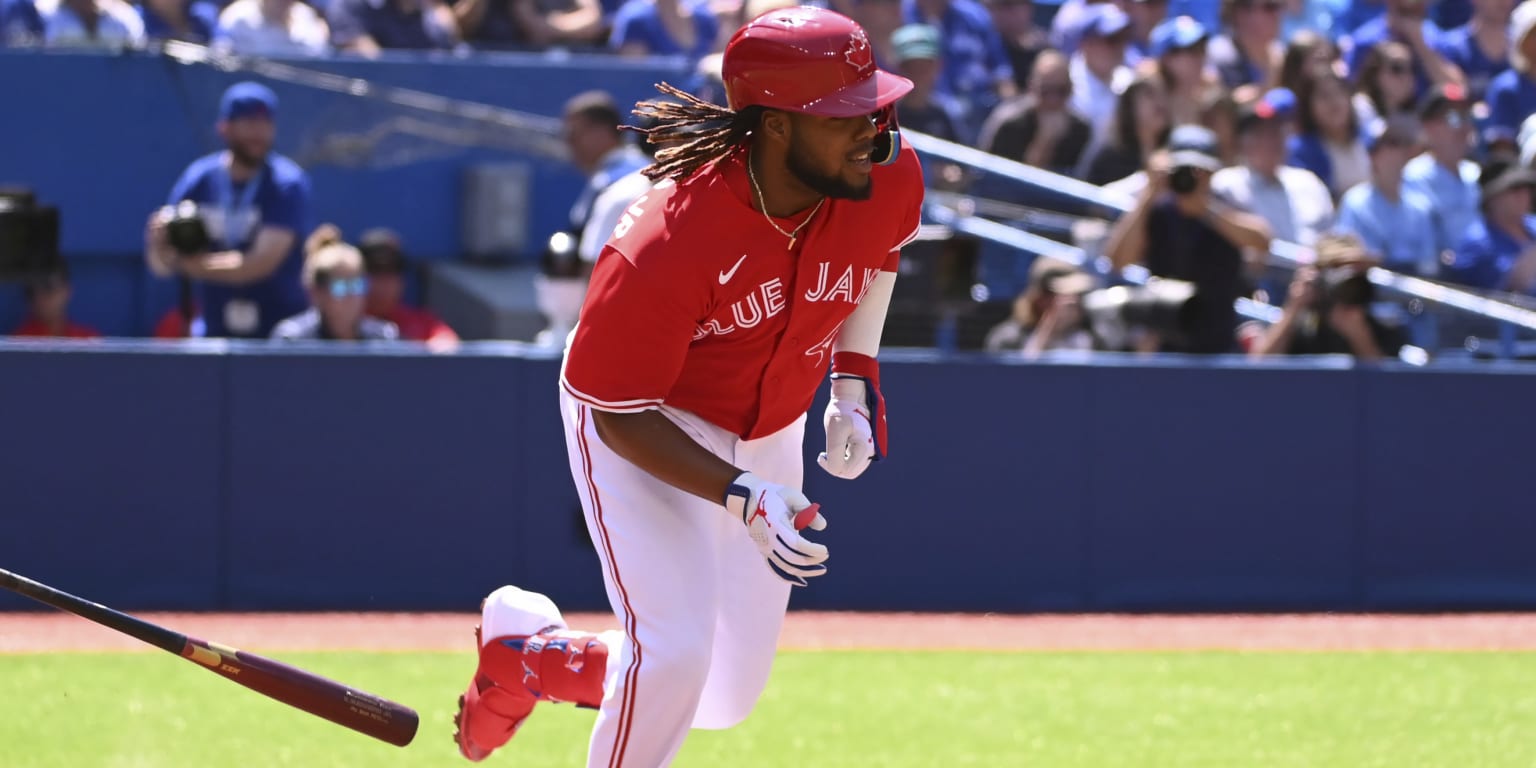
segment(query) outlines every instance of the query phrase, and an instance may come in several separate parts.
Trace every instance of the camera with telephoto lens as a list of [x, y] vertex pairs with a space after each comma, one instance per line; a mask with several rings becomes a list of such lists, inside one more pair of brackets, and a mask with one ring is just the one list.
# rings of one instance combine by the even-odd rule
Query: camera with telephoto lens
[[1188, 339], [1205, 321], [1204, 305], [1197, 299], [1197, 288], [1192, 282], [1154, 277], [1144, 286], [1116, 286], [1089, 292], [1082, 297], [1081, 305], [1093, 335], [1100, 341], [1103, 349], [1126, 350], [1131, 347], [1134, 331], [1151, 331], [1176, 344]]
[[1194, 166], [1180, 166], [1173, 169], [1169, 177], [1169, 188], [1177, 195], [1187, 195], [1196, 191], [1199, 185], [1199, 180]]
[[192, 201], [183, 201], [167, 209], [166, 232], [168, 241], [173, 249], [181, 256], [190, 256], [204, 253], [211, 249], [212, 243], [205, 221], [196, 203]]
[[1333, 305], [1363, 306], [1371, 304], [1375, 299], [1375, 288], [1363, 272], [1353, 267], [1345, 266], [1319, 270], [1318, 283], [1324, 301]]

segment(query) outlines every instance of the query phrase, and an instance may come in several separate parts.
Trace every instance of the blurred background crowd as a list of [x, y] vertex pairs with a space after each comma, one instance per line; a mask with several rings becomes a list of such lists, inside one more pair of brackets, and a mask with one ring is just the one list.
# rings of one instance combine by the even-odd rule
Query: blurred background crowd
[[[880, 64], [917, 84], [900, 105], [901, 126], [1100, 187], [1122, 205], [1100, 228], [1073, 226], [1068, 238], [1091, 257], [1082, 265], [1041, 258], [1022, 264], [1011, 302], [981, 342], [990, 351], [1034, 355], [1053, 350], [1122, 349], [1200, 353], [1342, 353], [1369, 360], [1396, 356], [1409, 337], [1363, 276], [1373, 266], [1520, 301], [1536, 292], [1536, 175], [1536, 0], [1066, 0], [1057, 7], [1024, 0], [827, 0], [866, 28]], [[220, 108], [220, 135], [239, 162], [224, 176], [207, 157], [193, 163], [146, 226], [145, 263], [155, 274], [195, 285], [159, 327], [159, 335], [404, 338], [450, 343], [455, 332], [425, 310], [408, 308], [399, 277], [408, 272], [407, 247], [387, 229], [345, 234], [314, 221], [305, 170], [271, 152], [278, 106], [272, 93], [252, 83], [231, 89]], [[731, 33], [747, 19], [788, 2], [757, 0], [300, 0], [0, 0], [0, 45], [136, 47], [177, 39], [251, 56], [376, 56], [389, 49], [471, 51], [562, 50], [682, 58], [695, 74], [688, 90], [722, 104], [718, 58]], [[573, 95], [562, 118], [571, 161], [590, 181], [572, 205], [571, 223], [544, 248], [538, 290], [550, 342], [573, 322], [585, 272], [625, 202], [645, 189], [636, 172], [649, 158], [621, 129], [630, 111], [603, 93]], [[19, 334], [89, 335], [67, 319], [69, 272], [62, 265], [28, 284], [29, 316]], [[1029, 205], [960, 164], [929, 158], [926, 171], [933, 192]], [[1091, 319], [1138, 300], [1180, 309], [1182, 321], [1116, 329]], [[184, 199], [230, 214], [203, 233], [207, 242], [171, 243]], [[1106, 290], [1129, 267], [1168, 281], [1129, 297]], [[1303, 246], [1309, 263], [1279, 271], [1268, 257], [1276, 241]], [[1280, 309], [1262, 323], [1240, 316], [1233, 303], [1245, 298]]]

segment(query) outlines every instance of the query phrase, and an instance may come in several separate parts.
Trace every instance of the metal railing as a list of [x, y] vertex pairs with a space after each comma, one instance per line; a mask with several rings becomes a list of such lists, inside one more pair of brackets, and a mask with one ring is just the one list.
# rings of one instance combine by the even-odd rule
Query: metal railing
[[[901, 137], [925, 155], [978, 170], [1029, 187], [1099, 207], [1116, 216], [1129, 211], [1136, 201], [1092, 184], [918, 132], [904, 129]], [[1520, 331], [1536, 331], [1536, 311], [1494, 299], [1471, 291], [1377, 267], [1368, 271], [1367, 277], [1375, 286], [1397, 296], [1487, 320], [1498, 327], [1497, 357], [1514, 357]], [[953, 197], [938, 195], [938, 201], [928, 207], [931, 216], [957, 231], [1040, 256], [1046, 256], [1085, 266], [1089, 257], [1083, 249], [1041, 237], [976, 215], [973, 206], [957, 205]], [[1315, 261], [1312, 250], [1295, 243], [1275, 240], [1270, 247], [1270, 264], [1291, 269]], [[1237, 304], [1239, 312], [1247, 317], [1269, 321], [1279, 317], [1279, 307], [1241, 298]], [[1131, 282], [1145, 282], [1145, 269], [1128, 268], [1120, 274]]]

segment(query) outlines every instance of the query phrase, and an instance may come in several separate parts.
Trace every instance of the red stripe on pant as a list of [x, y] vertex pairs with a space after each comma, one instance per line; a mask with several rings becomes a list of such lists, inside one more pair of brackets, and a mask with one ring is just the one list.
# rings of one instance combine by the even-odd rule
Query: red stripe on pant
[[637, 638], [634, 614], [621, 579], [609, 536], [603, 520], [602, 507], [593, 475], [591, 455], [585, 431], [589, 408], [585, 405], [578, 405], [577, 439], [584, 466], [584, 473], [602, 545], [625, 613], [626, 629], [632, 649], [633, 656], [629, 668], [625, 674], [624, 690], [613, 751], [610, 758], [610, 768], [622, 766], [623, 754], [627, 747], [628, 737], [631, 730], [638, 673], [642, 656], [641, 647]]

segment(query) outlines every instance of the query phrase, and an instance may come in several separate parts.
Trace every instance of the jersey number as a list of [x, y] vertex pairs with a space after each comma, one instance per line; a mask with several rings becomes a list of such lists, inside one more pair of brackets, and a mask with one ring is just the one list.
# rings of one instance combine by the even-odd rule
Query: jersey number
[[620, 220], [615, 227], [613, 235], [616, 238], [622, 238], [632, 227], [636, 218], [644, 213], [641, 204], [645, 202], [647, 195], [642, 195], [626, 209]]

